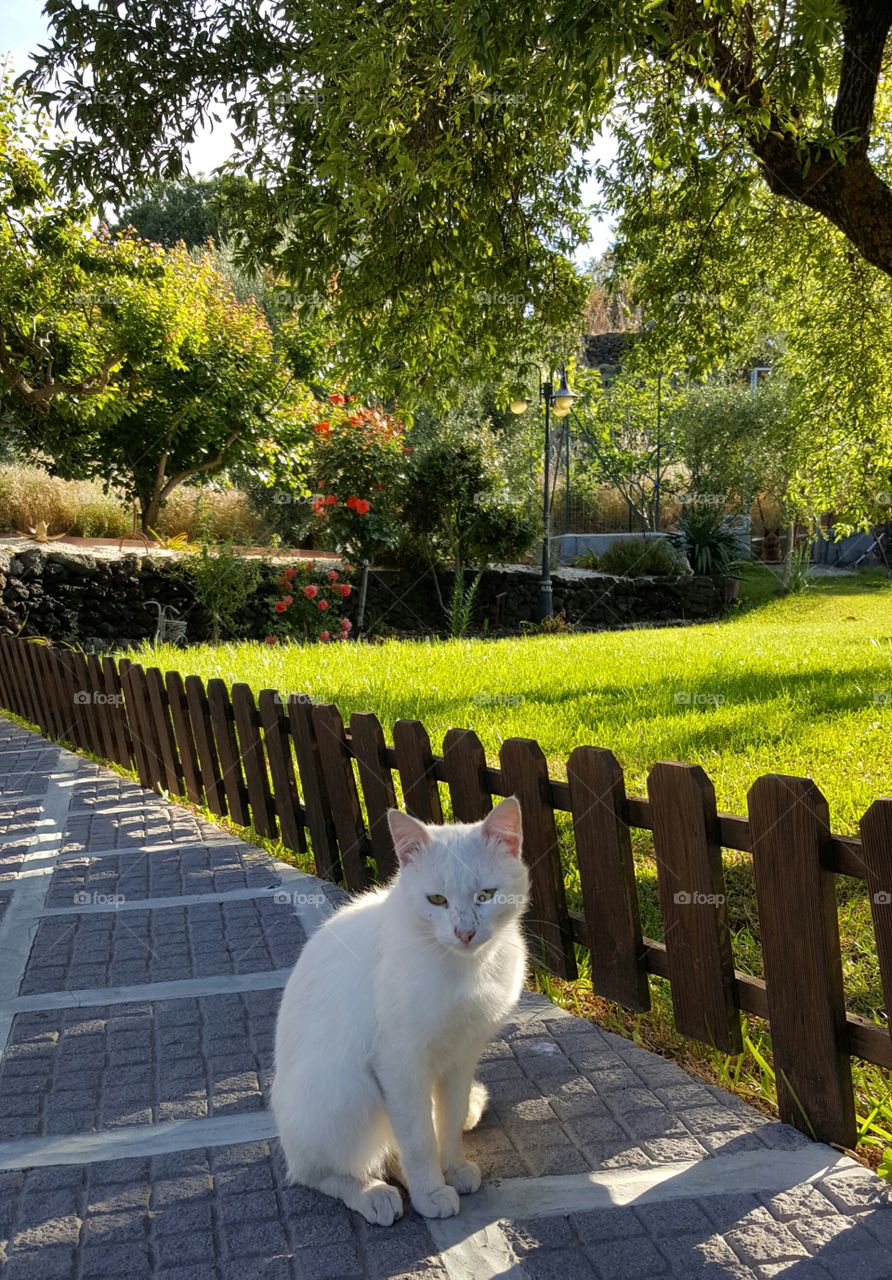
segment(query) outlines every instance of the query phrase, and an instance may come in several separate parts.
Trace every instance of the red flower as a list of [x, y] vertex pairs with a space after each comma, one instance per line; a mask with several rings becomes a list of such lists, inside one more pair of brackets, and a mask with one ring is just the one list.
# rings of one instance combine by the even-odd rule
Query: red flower
[[341, 628], [344, 633], [349, 632], [352, 628], [352, 623], [349, 618], [344, 617], [341, 621]]
[[350, 495], [345, 504], [348, 509], [356, 509], [360, 503], [360, 499], [355, 495]]
[[319, 589], [317, 585], [312, 583], [307, 585], [303, 589], [303, 593], [307, 599], [314, 599], [318, 594]]
[[324, 630], [319, 633], [319, 639], [324, 642], [330, 640], [330, 633], [328, 630]]
[[285, 569], [283, 576], [288, 580], [293, 580], [296, 575], [296, 569], [293, 567], [289, 567]]
[[333, 569], [327, 570], [326, 576], [329, 582], [336, 582], [339, 576], [337, 571]]
[[284, 613], [287, 607], [283, 599], [275, 603], [275, 611], [278, 613]]
[[313, 513], [317, 516], [322, 516], [325, 504], [323, 499], [317, 498], [313, 500], [311, 505]]
[[365, 515], [369, 512], [371, 505], [369, 501], [365, 500], [358, 500], [355, 507], [356, 513], [361, 516]]
[[405, 446], [403, 449], [404, 454], [408, 456], [413, 453], [413, 448], [409, 446]]
[[325, 506], [334, 506], [337, 502], [337, 498], [334, 494], [326, 496], [325, 501]]
[[265, 638], [265, 643], [268, 645], [274, 645], [278, 644], [278, 636], [271, 634]]
[[330, 424], [326, 421], [321, 421], [314, 424], [314, 431], [318, 434], [330, 434]]
[[323, 611], [327, 611], [329, 607], [329, 603], [327, 599], [322, 598], [317, 601], [317, 607]]
[[329, 401], [334, 405], [343, 405], [345, 402], [345, 396], [341, 393], [336, 392], [330, 394], [328, 397]]
[[352, 587], [348, 584], [341, 584], [339, 588], [339, 593], [343, 599], [349, 597], [352, 591]]

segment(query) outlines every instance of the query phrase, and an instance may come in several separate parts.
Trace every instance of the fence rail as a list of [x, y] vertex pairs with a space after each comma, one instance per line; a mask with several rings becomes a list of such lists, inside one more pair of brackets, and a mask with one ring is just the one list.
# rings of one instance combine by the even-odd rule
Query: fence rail
[[[346, 726], [338, 709], [300, 694], [253, 693], [248, 686], [143, 668], [124, 659], [98, 658], [16, 638], [0, 638], [0, 704], [39, 726], [44, 734], [136, 771], [143, 786], [188, 798], [313, 858], [317, 874], [359, 891], [397, 866], [385, 815], [399, 784], [406, 810], [425, 822], [443, 822], [443, 785], [455, 820], [475, 821], [491, 810], [494, 796], [519, 796], [533, 892], [527, 925], [536, 962], [564, 979], [576, 978], [576, 944], [590, 951], [593, 990], [637, 1012], [650, 1008], [648, 974], [668, 979], [678, 1031], [733, 1055], [741, 1050], [741, 1010], [769, 1020], [781, 1118], [820, 1139], [852, 1146], [856, 1137], [851, 1056], [892, 1069], [890, 1030], [846, 1011], [834, 876], [863, 880], [870, 900], [885, 1007], [892, 1008], [892, 799], [877, 799], [861, 821], [861, 839], [832, 835], [826, 801], [810, 779], [764, 775], [749, 789], [747, 818], [717, 812], [713, 786], [700, 766], [660, 762], [650, 772], [646, 797], [627, 796], [622, 769], [609, 749], [577, 746], [567, 764], [567, 781], [551, 779], [540, 745], [530, 739], [505, 740], [493, 768], [473, 730], [450, 729], [438, 756], [422, 723], [405, 719], [394, 724], [392, 745], [373, 713], [354, 713]], [[752, 854], [765, 979], [735, 970], [725, 902], [723, 847]], [[633, 828], [652, 832], [665, 942], [642, 936], [631, 836]], [[561, 858], [559, 827], [578, 865], [583, 911], [568, 908]]]

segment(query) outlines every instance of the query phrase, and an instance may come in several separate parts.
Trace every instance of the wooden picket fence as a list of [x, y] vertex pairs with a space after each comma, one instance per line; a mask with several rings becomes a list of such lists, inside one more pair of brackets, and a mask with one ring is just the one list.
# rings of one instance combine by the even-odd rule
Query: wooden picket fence
[[[857, 1137], [850, 1057], [892, 1068], [890, 1032], [846, 1010], [834, 875], [863, 880], [869, 895], [886, 1009], [892, 1008], [892, 798], [877, 799], [861, 821], [861, 839], [832, 835], [826, 801], [811, 780], [767, 774], [749, 789], [747, 819], [718, 813], [712, 784], [700, 766], [660, 762], [649, 773], [647, 798], [627, 796], [621, 768], [610, 750], [578, 746], [569, 758], [566, 781], [551, 779], [541, 747], [527, 738], [504, 741], [494, 769], [472, 730], [450, 729], [437, 756], [420, 721], [402, 720], [394, 724], [392, 746], [373, 713], [355, 713], [346, 727], [337, 707], [264, 689], [256, 700], [248, 686], [166, 672], [8, 637], [0, 639], [0, 703], [49, 736], [136, 771], [143, 786], [183, 796], [304, 854], [311, 850], [317, 874], [358, 891], [397, 866], [385, 814], [396, 802], [395, 773], [406, 810], [424, 822], [443, 822], [443, 783], [456, 821], [477, 821], [491, 810], [493, 796], [517, 795], [523, 810], [524, 852], [533, 881], [528, 926], [535, 962], [565, 979], [576, 977], [576, 945], [589, 948], [594, 990], [628, 1009], [646, 1011], [650, 1003], [648, 974], [669, 980], [677, 1029], [730, 1055], [742, 1051], [741, 1010], [769, 1020], [781, 1118], [819, 1139], [852, 1147]], [[735, 970], [724, 895], [722, 847], [752, 854], [765, 980]], [[652, 831], [665, 943], [642, 937], [630, 829]], [[585, 910], [568, 910], [555, 813], [569, 813]]]

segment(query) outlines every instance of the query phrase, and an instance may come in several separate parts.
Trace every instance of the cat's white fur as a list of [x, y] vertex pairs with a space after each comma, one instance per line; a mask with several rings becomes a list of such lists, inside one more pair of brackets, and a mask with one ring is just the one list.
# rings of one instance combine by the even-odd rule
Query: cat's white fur
[[[473, 1075], [485, 1045], [510, 1015], [522, 989], [527, 959], [520, 921], [529, 892], [528, 872], [521, 858], [521, 817], [518, 802], [510, 797], [479, 823], [427, 826], [395, 810], [388, 815], [401, 870], [387, 886], [364, 895], [335, 914], [308, 940], [285, 989], [277, 1023], [272, 1104], [290, 1179], [341, 1199], [371, 1222], [388, 1226], [403, 1212], [400, 1192], [385, 1180], [389, 1174], [405, 1184], [416, 1211], [429, 1218], [450, 1217], [459, 1211], [458, 1194], [476, 1191], [481, 1183], [478, 1166], [463, 1158], [461, 1133], [479, 1120], [487, 1095]], [[429, 896], [445, 897], [447, 906], [430, 904]], [[494, 889], [488, 902], [478, 896]]]

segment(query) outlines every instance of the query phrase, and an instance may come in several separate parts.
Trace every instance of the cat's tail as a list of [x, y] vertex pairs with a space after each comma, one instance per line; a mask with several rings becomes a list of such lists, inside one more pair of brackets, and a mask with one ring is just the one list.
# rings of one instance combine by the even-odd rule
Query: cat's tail
[[482, 1082], [474, 1080], [470, 1092], [468, 1113], [463, 1127], [465, 1132], [473, 1130], [481, 1119], [488, 1103], [489, 1097], [487, 1088]]

